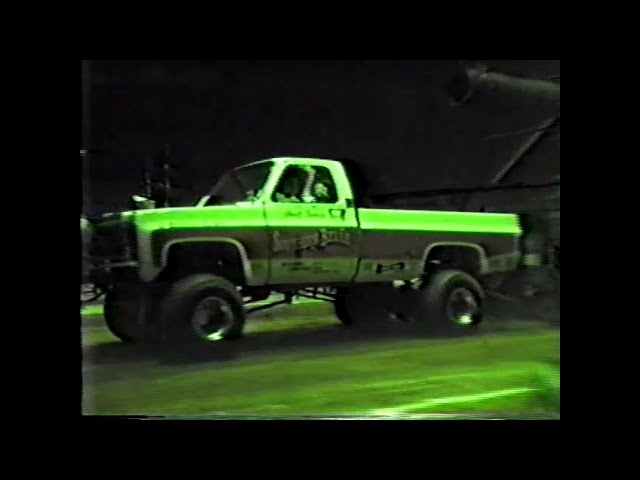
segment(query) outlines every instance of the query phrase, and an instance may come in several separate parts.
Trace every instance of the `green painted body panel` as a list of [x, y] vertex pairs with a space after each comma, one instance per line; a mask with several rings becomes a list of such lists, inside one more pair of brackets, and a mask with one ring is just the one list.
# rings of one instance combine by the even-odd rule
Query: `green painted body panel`
[[364, 232], [372, 231], [385, 232], [433, 232], [471, 234], [488, 234], [497, 235], [502, 234], [518, 236], [522, 233], [517, 215], [507, 214], [436, 211], [389, 210], [379, 209], [364, 209], [359, 210], [360, 229]]
[[153, 232], [161, 230], [204, 228], [235, 229], [242, 228], [264, 228], [266, 224], [263, 205], [255, 203], [224, 206], [173, 208], [148, 210], [142, 210], [128, 213], [141, 231], [148, 232]]
[[[131, 217], [140, 230], [147, 232], [163, 230], [203, 228], [227, 230], [243, 229], [284, 228], [289, 229], [335, 227], [336, 223], [327, 213], [328, 207], [292, 204], [288, 205], [269, 204], [266, 215], [264, 205], [257, 204], [206, 207], [174, 208], [126, 212], [122, 215]], [[364, 232], [426, 232], [481, 234], [497, 235], [502, 234], [519, 236], [522, 232], [517, 215], [508, 214], [372, 209], [360, 209], [358, 213], [360, 222], [359, 229]], [[346, 213], [344, 228], [358, 228], [355, 218], [355, 208], [345, 209]]]

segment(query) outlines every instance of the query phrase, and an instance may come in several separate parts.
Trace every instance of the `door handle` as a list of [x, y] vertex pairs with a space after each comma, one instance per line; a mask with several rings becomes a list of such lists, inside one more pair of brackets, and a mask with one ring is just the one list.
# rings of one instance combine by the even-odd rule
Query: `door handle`
[[343, 219], [345, 218], [346, 210], [342, 208], [338, 208], [340, 209], [331, 209], [330, 208], [329, 213], [332, 218], [339, 218]]

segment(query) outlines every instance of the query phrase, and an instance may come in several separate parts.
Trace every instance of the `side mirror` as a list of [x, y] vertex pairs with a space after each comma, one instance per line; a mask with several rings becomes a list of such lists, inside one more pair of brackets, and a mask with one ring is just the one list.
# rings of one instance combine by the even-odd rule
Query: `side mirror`
[[132, 210], [154, 209], [156, 206], [154, 201], [145, 197], [140, 196], [136, 195], [133, 195], [130, 200]]

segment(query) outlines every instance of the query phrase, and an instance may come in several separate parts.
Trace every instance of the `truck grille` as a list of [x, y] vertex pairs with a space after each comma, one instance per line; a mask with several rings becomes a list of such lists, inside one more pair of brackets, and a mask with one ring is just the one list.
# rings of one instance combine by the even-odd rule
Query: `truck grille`
[[106, 260], [110, 262], [120, 262], [134, 260], [136, 257], [136, 249], [137, 243], [136, 238], [135, 225], [131, 222], [117, 218], [99, 221], [94, 224], [88, 253], [93, 264], [102, 263]]

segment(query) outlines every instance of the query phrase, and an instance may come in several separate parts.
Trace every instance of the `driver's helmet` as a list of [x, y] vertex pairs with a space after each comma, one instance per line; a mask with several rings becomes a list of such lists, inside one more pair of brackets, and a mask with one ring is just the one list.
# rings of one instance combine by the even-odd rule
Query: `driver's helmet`
[[331, 187], [332, 183], [326, 174], [320, 170], [316, 171], [314, 176], [310, 191], [316, 202], [322, 203], [326, 203], [331, 201], [332, 196]]

